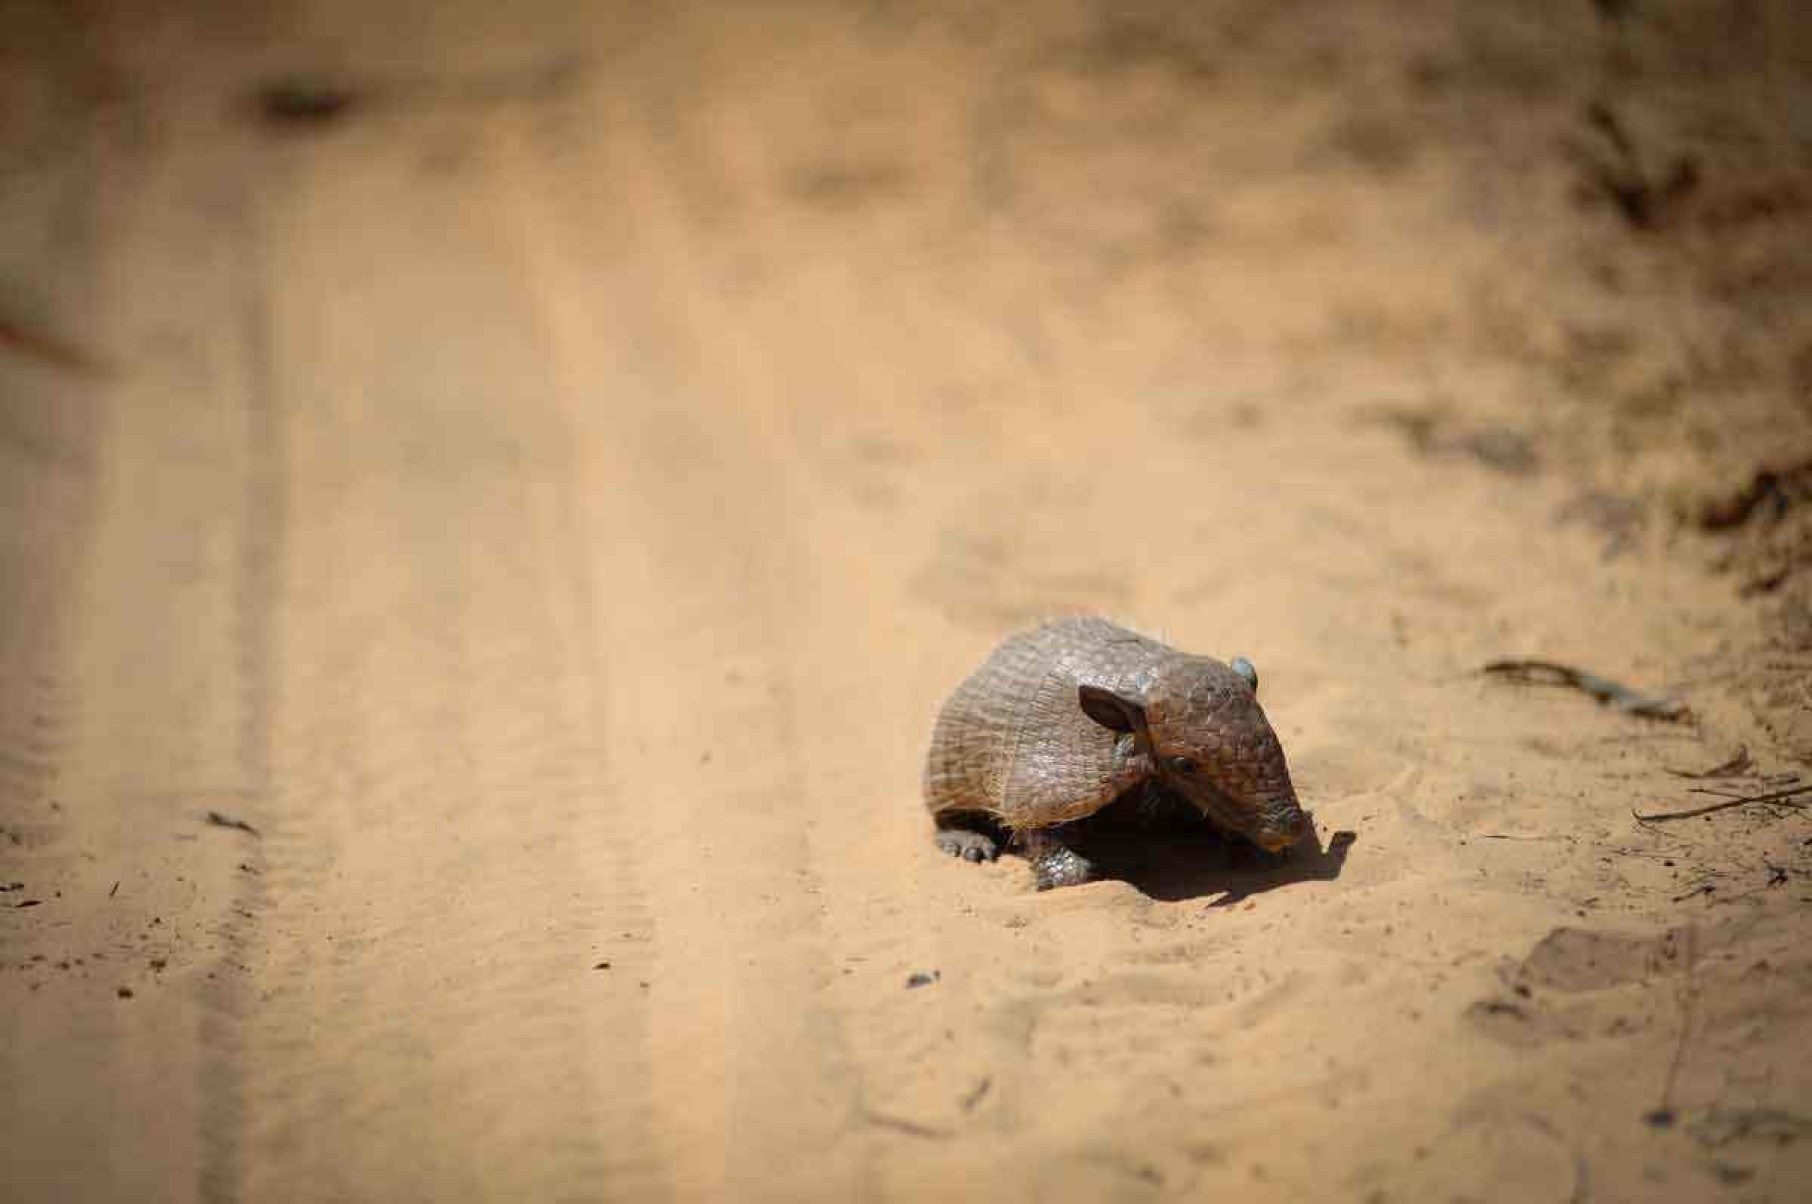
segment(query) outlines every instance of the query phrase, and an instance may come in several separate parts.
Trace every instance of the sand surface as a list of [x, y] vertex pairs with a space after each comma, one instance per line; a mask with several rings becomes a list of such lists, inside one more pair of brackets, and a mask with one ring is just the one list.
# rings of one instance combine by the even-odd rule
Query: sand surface
[[[1812, 768], [1812, 554], [1812, 35], [1793, 3], [914, 5], [617, 6], [613, 4], [0, 5], [0, 1198], [48, 1200], [1796, 1200], [1812, 1170], [1812, 839], [1804, 797], [1661, 823], [1632, 817], [1795, 784]], [[1008, 630], [1073, 610], [1107, 612], [1195, 651], [1252, 657], [1303, 799], [1346, 858], [1272, 870], [1212, 847], [1154, 850], [1122, 879], [1039, 895], [1019, 859], [972, 867], [937, 854], [917, 794], [923, 746], [939, 699]], [[1691, 722], [1660, 722], [1477, 672], [1506, 655], [1561, 660], [1690, 704]]]

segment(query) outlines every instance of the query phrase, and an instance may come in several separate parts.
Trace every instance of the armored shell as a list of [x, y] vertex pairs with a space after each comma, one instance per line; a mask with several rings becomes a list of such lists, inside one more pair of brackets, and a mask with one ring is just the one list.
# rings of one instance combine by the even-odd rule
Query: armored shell
[[1311, 822], [1296, 800], [1282, 748], [1256, 697], [1257, 675], [1248, 663], [1187, 654], [1099, 617], [1060, 619], [1009, 637], [946, 699], [934, 727], [923, 779], [925, 803], [941, 825], [961, 813], [982, 813], [1016, 832], [1047, 828], [1088, 816], [1135, 788], [1156, 784], [1193, 803], [1215, 823], [1272, 850], [1285, 847], [1311, 833]]

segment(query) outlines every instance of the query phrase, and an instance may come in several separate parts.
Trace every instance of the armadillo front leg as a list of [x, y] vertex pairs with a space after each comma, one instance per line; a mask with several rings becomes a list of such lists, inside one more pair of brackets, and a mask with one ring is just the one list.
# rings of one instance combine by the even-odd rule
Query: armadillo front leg
[[997, 843], [994, 837], [983, 830], [989, 823], [981, 815], [961, 813], [943, 813], [936, 817], [937, 829], [935, 836], [937, 847], [949, 854], [971, 862], [994, 861], [997, 856]]
[[1063, 827], [1024, 832], [1020, 837], [1021, 847], [1033, 869], [1037, 889], [1041, 891], [1059, 887], [1077, 885], [1089, 881], [1093, 875], [1093, 864], [1073, 847], [1072, 838]]

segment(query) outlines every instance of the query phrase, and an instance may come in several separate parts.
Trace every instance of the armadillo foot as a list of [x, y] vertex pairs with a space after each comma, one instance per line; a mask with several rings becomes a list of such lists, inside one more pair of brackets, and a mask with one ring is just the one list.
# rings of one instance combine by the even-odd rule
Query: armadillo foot
[[936, 831], [935, 838], [937, 847], [949, 854], [971, 862], [994, 861], [998, 855], [997, 845], [993, 838], [983, 833], [966, 829], [952, 828]]
[[1041, 891], [1066, 886], [1078, 885], [1090, 880], [1093, 867], [1089, 861], [1073, 850], [1066, 848], [1057, 848], [1036, 861], [1033, 866], [1037, 889]]
[[1037, 889], [1041, 891], [1067, 886], [1079, 885], [1090, 880], [1093, 874], [1093, 866], [1088, 859], [1057, 837], [1043, 833], [1034, 833], [1025, 838], [1025, 852], [1031, 863]]

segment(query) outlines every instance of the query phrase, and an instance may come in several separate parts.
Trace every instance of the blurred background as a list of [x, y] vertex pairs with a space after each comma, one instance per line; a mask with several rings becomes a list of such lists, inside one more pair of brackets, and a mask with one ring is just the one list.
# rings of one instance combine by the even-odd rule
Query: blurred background
[[[1259, 1198], [1791, 1198], [1812, 1150], [1811, 1025], [1804, 814], [1791, 797], [1670, 826], [1629, 813], [1797, 786], [1812, 741], [1812, 12], [1790, 0], [980, 3], [0, 3], [0, 1011], [0, 1193], [11, 1199], [1157, 1197], [1236, 1189]], [[937, 700], [1008, 630], [1073, 610], [1109, 613], [1196, 651], [1253, 657], [1306, 804], [1358, 839], [1337, 879], [1030, 893], [1022, 863], [950, 865], [930, 847], [917, 773]], [[1500, 656], [1549, 657], [1688, 702], [1689, 722], [1662, 723], [1476, 675]]]

